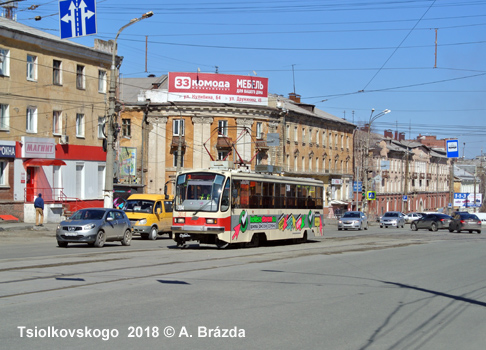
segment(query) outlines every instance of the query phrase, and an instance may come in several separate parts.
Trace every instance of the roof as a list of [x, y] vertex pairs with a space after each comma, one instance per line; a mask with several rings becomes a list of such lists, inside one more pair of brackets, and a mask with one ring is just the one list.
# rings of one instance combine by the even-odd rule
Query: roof
[[134, 103], [139, 102], [138, 97], [142, 91], [150, 90], [154, 88], [154, 84], [158, 85], [157, 89], [167, 89], [168, 87], [167, 75], [163, 75], [159, 77], [130, 78], [122, 78], [120, 84], [120, 99], [125, 103]]
[[57, 36], [6, 18], [0, 16], [0, 36], [7, 38], [24, 42], [41, 47], [44, 50], [48, 50], [54, 52], [63, 53], [69, 56], [74, 56], [79, 58], [92, 59], [102, 59], [111, 63], [111, 53], [100, 50], [73, 42], [66, 39], [62, 39]]

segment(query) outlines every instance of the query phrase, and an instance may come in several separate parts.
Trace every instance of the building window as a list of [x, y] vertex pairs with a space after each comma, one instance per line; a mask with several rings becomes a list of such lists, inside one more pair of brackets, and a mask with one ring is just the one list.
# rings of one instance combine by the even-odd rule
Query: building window
[[76, 165], [76, 198], [80, 199], [84, 199], [85, 178], [85, 171], [84, 164], [80, 163]]
[[302, 171], [305, 171], [306, 167], [305, 166], [305, 158], [306, 157], [302, 156], [302, 161], [301, 165], [302, 167]]
[[309, 130], [309, 143], [312, 143], [313, 142], [312, 135], [312, 131], [313, 131], [311, 127]]
[[228, 155], [229, 152], [227, 151], [218, 151], [218, 157], [217, 159], [221, 161], [221, 160], [225, 160]]
[[262, 122], [257, 122], [256, 129], [256, 138], [258, 139], [262, 139], [263, 137], [263, 126]]
[[263, 153], [261, 152], [259, 152], [256, 157], [256, 165], [261, 165], [263, 160]]
[[98, 138], [100, 139], [104, 139], [105, 137], [104, 132], [105, 118], [103, 117], [98, 117]]
[[85, 136], [84, 119], [84, 114], [77, 113], [76, 116], [76, 136], [79, 137], [83, 137]]
[[62, 85], [62, 62], [58, 60], [53, 60], [53, 85]]
[[320, 139], [319, 130], [317, 130], [316, 133], [316, 145], [319, 145]]
[[105, 166], [103, 165], [98, 165], [98, 198], [103, 198], [103, 191], [105, 183]]
[[290, 171], [291, 167], [290, 166], [290, 155], [288, 154], [286, 155], [287, 171]]
[[289, 141], [290, 139], [290, 126], [288, 123], [286, 126], [286, 140]]
[[9, 71], [10, 55], [10, 51], [6, 49], [0, 49], [0, 76], [10, 76]]
[[223, 137], [227, 137], [228, 135], [228, 124], [227, 120], [220, 120], [218, 123], [218, 136]]
[[81, 65], [77, 65], [76, 70], [76, 88], [79, 89], [85, 89], [85, 66]]
[[102, 93], [106, 93], [107, 87], [107, 75], [106, 71], [102, 70], [99, 70], [98, 75], [98, 92]]
[[306, 138], [306, 129], [304, 128], [302, 128], [302, 140], [301, 138], [302, 143], [305, 143], [306, 141], [305, 136]]
[[9, 105], [7, 104], [0, 104], [0, 130], [7, 131], [9, 130]]
[[176, 119], [174, 120], [173, 121], [173, 136], [184, 136], [185, 130], [185, 128], [184, 119]]
[[294, 171], [297, 171], [298, 169], [298, 159], [296, 154], [294, 157]]
[[9, 164], [5, 161], [0, 160], [0, 186], [3, 186], [7, 185], [7, 164]]
[[31, 80], [34, 81], [37, 79], [37, 57], [32, 55], [27, 55], [27, 80]]
[[298, 142], [298, 128], [296, 125], [294, 128], [294, 142]]
[[29, 107], [27, 108], [26, 119], [26, 132], [35, 133], [37, 132], [37, 108], [35, 107]]
[[315, 171], [318, 172], [319, 172], [319, 159], [317, 156], [315, 164], [316, 168]]
[[53, 111], [53, 134], [58, 135], [62, 134], [62, 112], [60, 111]]
[[309, 172], [312, 172], [312, 164], [313, 160], [311, 156], [309, 158]]
[[[174, 167], [178, 167], [177, 163], [178, 161], [178, 151], [174, 151], [173, 156], [173, 165]], [[182, 153], [181, 156], [181, 167], [184, 167], [184, 153]]]
[[122, 136], [125, 137], [131, 137], [131, 120], [129, 119], [122, 119]]

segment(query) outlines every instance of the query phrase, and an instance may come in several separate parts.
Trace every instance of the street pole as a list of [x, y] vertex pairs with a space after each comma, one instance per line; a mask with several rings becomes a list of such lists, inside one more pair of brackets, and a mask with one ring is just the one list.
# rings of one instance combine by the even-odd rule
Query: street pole
[[367, 197], [367, 192], [369, 191], [368, 184], [368, 174], [370, 170], [369, 167], [369, 155], [370, 145], [371, 127], [373, 122], [377, 119], [391, 112], [388, 108], [374, 116], [373, 115], [375, 109], [373, 108], [369, 119], [368, 128], [366, 148], [365, 157], [364, 176], [363, 181], [365, 192], [365, 197], [363, 200], [363, 211], [369, 218], [369, 205]]
[[132, 19], [129, 23], [120, 28], [113, 43], [112, 58], [110, 76], [109, 101], [108, 119], [107, 122], [108, 128], [106, 134], [107, 147], [106, 154], [104, 205], [105, 208], [113, 208], [113, 186], [114, 164], [114, 142], [115, 124], [116, 114], [115, 110], [116, 102], [116, 64], [117, 42], [118, 37], [123, 30], [129, 26], [143, 19], [153, 16], [153, 12], [151, 11], [146, 13], [139, 18]]

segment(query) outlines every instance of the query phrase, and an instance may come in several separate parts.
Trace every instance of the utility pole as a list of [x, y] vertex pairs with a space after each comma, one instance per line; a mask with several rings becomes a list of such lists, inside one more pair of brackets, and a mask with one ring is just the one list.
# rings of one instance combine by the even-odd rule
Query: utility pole
[[106, 135], [107, 146], [106, 157], [104, 206], [106, 208], [113, 208], [113, 185], [114, 163], [114, 142], [116, 111], [115, 109], [116, 105], [116, 74], [118, 70], [116, 66], [117, 42], [118, 37], [123, 30], [129, 26], [143, 19], [153, 16], [153, 12], [151, 11], [144, 14], [139, 18], [133, 19], [128, 23], [119, 29], [113, 43], [112, 58], [110, 76], [109, 101], [108, 122], [107, 120], [108, 129]]
[[449, 208], [449, 215], [453, 214], [452, 213], [453, 207], [453, 203], [454, 183], [454, 159], [452, 158], [450, 158], [450, 164], [449, 183], [449, 202], [451, 205]]
[[405, 167], [405, 172], [404, 191], [404, 196], [407, 196], [407, 201], [405, 201], [405, 212], [406, 214], [409, 210], [408, 205], [408, 197], [409, 177], [409, 147], [407, 146], [406, 154]]

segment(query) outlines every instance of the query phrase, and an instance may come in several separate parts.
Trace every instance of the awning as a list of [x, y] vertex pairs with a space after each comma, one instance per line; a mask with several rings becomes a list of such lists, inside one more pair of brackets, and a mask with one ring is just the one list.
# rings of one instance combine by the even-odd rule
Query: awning
[[56, 159], [45, 159], [40, 158], [36, 159], [29, 159], [25, 161], [24, 162], [24, 166], [28, 167], [28, 166], [32, 167], [37, 166], [65, 166], [66, 164], [64, 161]]
[[338, 200], [333, 200], [329, 203], [332, 205], [348, 205], [348, 203], [347, 202], [343, 202]]

